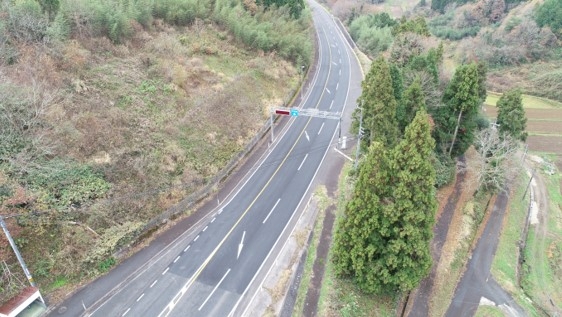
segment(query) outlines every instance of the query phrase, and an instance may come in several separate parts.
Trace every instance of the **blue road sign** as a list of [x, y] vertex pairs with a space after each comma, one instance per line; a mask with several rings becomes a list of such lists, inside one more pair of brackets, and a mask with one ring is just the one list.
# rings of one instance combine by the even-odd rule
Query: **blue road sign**
[[290, 115], [295, 117], [298, 116], [299, 113], [297, 109], [291, 109], [290, 111]]

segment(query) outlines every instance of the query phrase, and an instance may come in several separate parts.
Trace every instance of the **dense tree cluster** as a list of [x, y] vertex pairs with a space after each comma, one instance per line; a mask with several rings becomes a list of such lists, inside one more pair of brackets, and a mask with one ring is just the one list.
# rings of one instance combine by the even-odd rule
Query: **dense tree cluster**
[[556, 0], [545, 0], [537, 9], [535, 13], [535, 19], [537, 23], [540, 27], [549, 26], [556, 36], [560, 39], [562, 39], [562, 1]]
[[307, 37], [302, 37], [295, 30], [307, 29], [308, 25], [301, 17], [304, 7], [304, 0], [266, 0], [257, 2], [253, 0], [233, 1], [218, 0], [212, 2], [193, 0], [21, 0], [0, 2], [0, 15], [2, 19], [0, 26], [0, 61], [5, 60], [12, 63], [16, 58], [17, 45], [13, 41], [50, 43], [64, 40], [73, 37], [105, 36], [115, 43], [122, 43], [131, 39], [139, 28], [150, 29], [156, 19], [178, 26], [191, 26], [198, 20], [211, 21], [231, 32], [235, 39], [250, 47], [264, 51], [274, 51], [282, 56], [300, 65], [309, 64], [312, 47]]
[[431, 136], [429, 117], [422, 107], [412, 122], [406, 129], [403, 139], [393, 148], [388, 149], [379, 142], [373, 142], [360, 168], [353, 197], [347, 206], [344, 217], [339, 224], [335, 237], [334, 259], [338, 273], [351, 278], [363, 291], [371, 293], [391, 293], [410, 290], [417, 286], [420, 280], [428, 274], [432, 262], [429, 246], [432, 235], [436, 202], [434, 189], [435, 171], [430, 161], [433, 151], [434, 142]]
[[387, 13], [378, 13], [359, 16], [352, 16], [349, 20], [350, 35], [364, 51], [373, 56], [390, 48], [394, 41], [401, 36], [416, 35], [424, 38], [430, 36], [429, 28], [424, 17], [420, 16], [409, 19], [403, 18], [399, 20], [395, 20]]

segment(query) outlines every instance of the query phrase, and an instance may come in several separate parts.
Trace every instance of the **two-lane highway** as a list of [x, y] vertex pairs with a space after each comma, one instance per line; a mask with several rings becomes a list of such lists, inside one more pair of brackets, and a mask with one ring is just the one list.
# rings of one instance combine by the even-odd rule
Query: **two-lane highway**
[[[329, 148], [336, 145], [340, 120], [300, 116], [295, 118], [278, 135], [269, 149], [233, 193], [207, 217], [163, 249], [124, 280], [117, 284], [111, 291], [96, 298], [89, 298], [83, 295], [81, 316], [220, 316], [239, 315], [243, 298], [260, 270], [298, 210], [322, 164]], [[318, 59], [312, 82], [302, 104], [301, 108], [342, 113], [346, 104], [354, 105], [356, 100], [350, 100], [350, 84], [359, 85], [359, 80], [352, 80], [351, 69], [358, 70], [356, 60], [339, 29], [330, 15], [316, 3], [310, 3], [317, 33], [318, 45]], [[53, 312], [53, 316], [63, 315], [76, 309]]]

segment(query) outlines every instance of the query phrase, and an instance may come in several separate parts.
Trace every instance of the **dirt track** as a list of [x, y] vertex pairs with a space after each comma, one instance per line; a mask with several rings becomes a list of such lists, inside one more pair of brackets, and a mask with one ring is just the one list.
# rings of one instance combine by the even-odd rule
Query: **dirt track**
[[[434, 283], [435, 277], [437, 273], [437, 264], [440, 258], [442, 249], [447, 237], [449, 226], [456, 208], [459, 199], [466, 173], [464, 169], [461, 169], [457, 174], [455, 185], [453, 190], [447, 199], [447, 201], [434, 228], [434, 239], [431, 247], [433, 260], [432, 270], [429, 276], [423, 279], [417, 291], [413, 292], [410, 299], [410, 303], [414, 303], [406, 314], [412, 317], [423, 317], [428, 316], [429, 310], [429, 300]], [[460, 161], [464, 164], [464, 158]]]

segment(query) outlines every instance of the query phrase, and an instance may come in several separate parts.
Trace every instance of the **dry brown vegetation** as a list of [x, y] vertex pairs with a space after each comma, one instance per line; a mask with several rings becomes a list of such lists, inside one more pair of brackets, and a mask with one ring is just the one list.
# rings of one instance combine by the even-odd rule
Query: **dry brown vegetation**
[[[131, 39], [117, 45], [104, 37], [75, 37], [67, 42], [50, 45], [22, 43], [17, 48], [19, 53], [17, 63], [0, 65], [1, 96], [8, 94], [16, 100], [27, 100], [30, 123], [22, 124], [22, 133], [32, 144], [0, 169], [1, 213], [10, 215], [21, 214], [25, 216], [7, 219], [9, 226], [41, 288], [47, 292], [106, 271], [114, 262], [112, 254], [117, 248], [130, 243], [151, 219], [203, 185], [238, 153], [263, 125], [268, 115], [268, 107], [285, 103], [298, 83], [299, 75], [292, 64], [273, 53], [265, 53], [247, 48], [233, 41], [229, 32], [212, 23], [198, 20], [187, 27], [172, 27], [156, 19], [150, 29], [138, 25]], [[36, 166], [34, 159], [39, 153], [49, 160], [75, 166], [74, 171], [96, 186], [83, 195], [96, 200], [87, 199], [53, 210], [49, 206], [53, 199], [44, 186], [32, 187], [33, 182], [21, 183], [28, 176], [60, 175], [60, 165]], [[10, 270], [25, 282], [7, 244], [3, 238], [0, 242], [1, 259], [9, 259]], [[0, 303], [14, 293], [1, 291]], [[56, 197], [60, 203], [67, 193], [64, 189]]]

